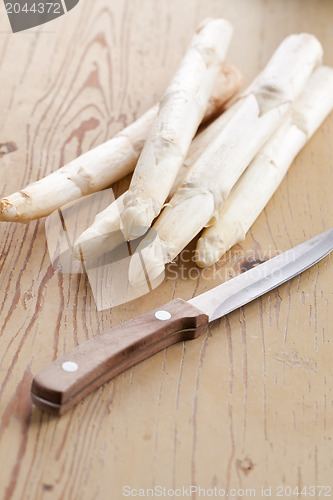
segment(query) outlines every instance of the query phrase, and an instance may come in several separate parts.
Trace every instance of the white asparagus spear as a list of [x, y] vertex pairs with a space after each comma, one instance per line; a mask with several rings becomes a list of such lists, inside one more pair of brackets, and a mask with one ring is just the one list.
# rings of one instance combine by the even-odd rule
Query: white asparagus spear
[[248, 230], [264, 208], [278, 187], [294, 159], [333, 108], [333, 68], [322, 66], [317, 69], [310, 78], [304, 91], [294, 104], [282, 123], [250, 164], [233, 189], [225, 203], [221, 208], [215, 224], [204, 230], [197, 244], [195, 258], [198, 265], [202, 267], [209, 267], [219, 260], [225, 252], [237, 243], [243, 240]]
[[[75, 243], [73, 250], [74, 255], [79, 260], [83, 258], [85, 261], [96, 258], [107, 252], [111, 251], [125, 241], [121, 230], [120, 214], [123, 208], [123, 200], [127, 191], [96, 216], [93, 224], [82, 233]], [[231, 113], [230, 111], [223, 114], [209, 125], [195, 137], [190, 146], [188, 154], [178, 174], [170, 193], [169, 198], [173, 195], [180, 183], [186, 176], [191, 167], [211, 141], [218, 135]]]
[[152, 123], [158, 111], [158, 105], [154, 106], [139, 119], [124, 129], [111, 139], [75, 159], [66, 165], [40, 180], [29, 185], [20, 191], [0, 200], [0, 220], [21, 222], [25, 223], [31, 220], [49, 215], [56, 209], [69, 202], [102, 189], [131, 172], [134, 167]]
[[212, 93], [209, 98], [208, 104], [203, 117], [203, 123], [207, 122], [221, 114], [225, 109], [232, 97], [234, 97], [244, 82], [242, 74], [238, 68], [231, 64], [226, 62], [222, 62], [221, 67], [214, 85]]
[[[159, 237], [150, 245], [145, 248], [145, 264], [148, 275], [153, 279], [163, 271], [165, 263], [172, 261], [203, 227], [213, 223], [221, 205], [242, 173], [276, 128], [292, 102], [301, 92], [315, 67], [319, 64], [322, 58], [322, 47], [314, 36], [308, 34], [290, 35], [281, 43], [266, 67], [251, 86], [249, 93], [245, 95], [230, 108], [231, 117], [218, 136], [193, 165], [183, 184], [179, 188], [154, 225]], [[132, 256], [129, 273], [131, 283], [142, 283], [145, 279], [142, 270], [139, 253]]]
[[169, 201], [175, 194], [178, 188], [188, 175], [192, 167], [207, 147], [214, 141], [230, 119], [236, 108], [232, 108], [223, 113], [198, 134], [192, 142], [187, 156], [185, 159], [183, 164], [179, 170], [176, 177], [167, 199]]
[[185, 158], [192, 140], [203, 117], [210, 96], [219, 71], [220, 64], [224, 59], [231, 37], [233, 29], [228, 21], [222, 19], [206, 20], [196, 32], [186, 53], [161, 102], [160, 110], [154, 122], [135, 169], [128, 192], [124, 198], [124, 209], [122, 215], [123, 231], [128, 240], [142, 235], [151, 224], [152, 220], [158, 215], [174, 183], [177, 173]]
[[[121, 131], [111, 139], [75, 159], [68, 164], [40, 180], [31, 184], [20, 191], [0, 200], [0, 221], [13, 221], [26, 223], [34, 219], [46, 216], [62, 206], [83, 196], [104, 189], [133, 171], [154, 119], [158, 113], [159, 105], [157, 104], [132, 124]], [[223, 63], [202, 122], [207, 121], [221, 112], [225, 104], [239, 89], [242, 83], [242, 77], [238, 69], [227, 63]]]

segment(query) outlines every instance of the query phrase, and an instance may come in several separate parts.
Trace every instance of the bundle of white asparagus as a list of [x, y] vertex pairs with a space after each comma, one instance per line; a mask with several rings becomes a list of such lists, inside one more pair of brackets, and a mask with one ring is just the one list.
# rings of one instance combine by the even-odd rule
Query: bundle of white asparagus
[[[172, 261], [203, 227], [210, 225], [217, 219], [220, 207], [243, 172], [278, 126], [292, 103], [301, 93], [314, 69], [320, 64], [322, 57], [322, 47], [314, 36], [306, 34], [288, 36], [280, 45], [267, 65], [246, 92], [229, 110], [221, 120], [221, 128], [216, 138], [208, 146], [193, 165], [184, 181], [180, 186], [153, 226], [157, 232], [158, 236], [151, 245], [145, 248], [145, 267], [149, 277], [153, 279], [163, 271], [165, 263]], [[141, 264], [139, 252], [132, 257], [130, 272], [130, 282], [139, 284], [146, 279]], [[141, 248], [145, 247], [144, 241]]]
[[[318, 41], [311, 35], [302, 34], [289, 36], [279, 47], [265, 69], [235, 104], [195, 139], [192, 144], [186, 160], [174, 179], [173, 186], [168, 188], [168, 194], [172, 199], [159, 218], [154, 226], [159, 235], [146, 264], [150, 274], [153, 278], [164, 269], [164, 263], [172, 260], [209, 220], [225, 198], [245, 168], [279, 123], [290, 104], [301, 91], [314, 68], [319, 64], [322, 56], [322, 50]], [[74, 251], [77, 258], [82, 257], [86, 260], [97, 257], [106, 251], [111, 250], [123, 241], [119, 228], [126, 224], [126, 211], [124, 205], [129, 194], [127, 192], [96, 217], [94, 224], [83, 233], [76, 243]], [[161, 189], [164, 190], [165, 172], [154, 166], [146, 165], [146, 178], [151, 174], [155, 184], [154, 193], [148, 200], [156, 197]], [[175, 191], [188, 172], [190, 171], [183, 185]], [[141, 168], [140, 159], [134, 172]], [[145, 143], [151, 146], [150, 136]], [[157, 172], [161, 176], [157, 185]], [[162, 245], [164, 251], [157, 250]], [[138, 228], [133, 228], [136, 235]], [[128, 227], [124, 234], [128, 235]]]
[[333, 107], [333, 69], [322, 66], [322, 47], [314, 36], [307, 34], [290, 35], [281, 43], [264, 69], [231, 106], [193, 139], [200, 123], [221, 112], [224, 105], [238, 90], [242, 82], [239, 71], [223, 62], [232, 33], [232, 26], [225, 20], [206, 20], [196, 32], [188, 50], [162, 100], [138, 120], [110, 140], [85, 154], [41, 180], [0, 201], [0, 220], [24, 222], [48, 215], [68, 202], [105, 188], [134, 170], [129, 190], [96, 217], [94, 223], [75, 241], [74, 252], [76, 258], [87, 261], [113, 249], [123, 242], [141, 236], [158, 216], [153, 226], [157, 233], [156, 239], [148, 245], [144, 239], [131, 259], [129, 282], [140, 285], [148, 278], [152, 281], [164, 271], [165, 264], [172, 261], [193, 238], [204, 228], [195, 253], [196, 263], [202, 267], [213, 265], [232, 245], [242, 240], [279, 185], [291, 163]]

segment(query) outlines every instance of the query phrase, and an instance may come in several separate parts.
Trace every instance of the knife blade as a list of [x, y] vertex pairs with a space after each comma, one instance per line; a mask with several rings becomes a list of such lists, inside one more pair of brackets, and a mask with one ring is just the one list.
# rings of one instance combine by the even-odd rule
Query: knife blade
[[52, 413], [60, 415], [66, 412], [94, 390], [120, 373], [174, 343], [195, 338], [204, 332], [209, 322], [219, 318], [255, 299], [309, 268], [331, 252], [333, 248], [333, 228], [319, 235], [200, 295], [188, 301], [177, 299], [117, 326], [77, 347], [52, 363], [34, 377], [31, 389], [32, 400], [35, 405]]
[[206, 313], [209, 317], [210, 322], [225, 315], [242, 306], [269, 291], [302, 272], [313, 265], [327, 255], [333, 249], [333, 228], [287, 251], [282, 253], [220, 285], [188, 301], [188, 302]]

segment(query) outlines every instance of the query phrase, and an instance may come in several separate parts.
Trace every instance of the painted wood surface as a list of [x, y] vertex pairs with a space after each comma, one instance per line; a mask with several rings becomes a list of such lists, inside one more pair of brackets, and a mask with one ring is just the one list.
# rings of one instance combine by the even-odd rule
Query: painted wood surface
[[[333, 226], [332, 201], [332, 164], [333, 118], [331, 114], [298, 157], [280, 187], [241, 245], [233, 248], [212, 270], [197, 271], [190, 259], [194, 244], [168, 272], [165, 282], [149, 294], [124, 305], [98, 313], [86, 275], [54, 272], [47, 251], [44, 220], [24, 225], [1, 223], [0, 232], [0, 492], [3, 499], [123, 499], [123, 488], [188, 487], [235, 489], [234, 498], [246, 498], [246, 489], [254, 489], [257, 498], [262, 498], [261, 488], [272, 486], [272, 498], [278, 497], [277, 485], [293, 487], [332, 485], [332, 412], [333, 272], [331, 256], [283, 286], [211, 325], [207, 335], [166, 349], [109, 382], [59, 419], [32, 407], [30, 400], [31, 378], [55, 358], [109, 328], [179, 296], [186, 300], [239, 272], [251, 260], [262, 260], [285, 250]], [[50, 172], [108, 138], [135, 119], [157, 101], [174, 72], [197, 24], [206, 16], [224, 16], [233, 22], [235, 31], [228, 59], [243, 71], [247, 84], [259, 72], [283, 37], [294, 32], [308, 31], [318, 36], [325, 50], [325, 63], [333, 66], [333, 3], [329, 0], [218, 0], [139, 0], [119, 2], [82, 0], [69, 14], [39, 28], [12, 35], [2, 3], [0, 7], [0, 61], [1, 83], [0, 108], [0, 195], [7, 195]], [[113, 186], [116, 196], [127, 188], [128, 178]], [[200, 498], [194, 490], [191, 498]]]

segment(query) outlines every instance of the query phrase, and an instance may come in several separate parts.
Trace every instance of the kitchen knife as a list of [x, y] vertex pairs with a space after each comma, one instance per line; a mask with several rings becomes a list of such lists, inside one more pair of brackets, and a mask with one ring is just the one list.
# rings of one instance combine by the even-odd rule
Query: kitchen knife
[[63, 414], [95, 389], [130, 367], [174, 343], [198, 337], [206, 328], [209, 322], [221, 317], [262, 295], [302, 272], [330, 253], [333, 248], [333, 228], [285, 252], [190, 300], [175, 299], [157, 308], [113, 328], [101, 335], [93, 338], [67, 353], [44, 369], [34, 378], [31, 389], [32, 401], [41, 408], [56, 414]]

